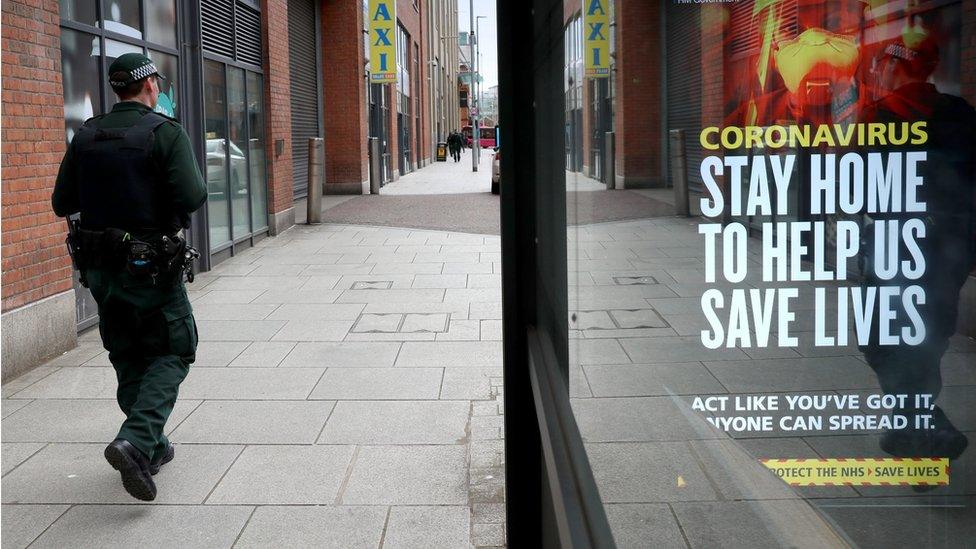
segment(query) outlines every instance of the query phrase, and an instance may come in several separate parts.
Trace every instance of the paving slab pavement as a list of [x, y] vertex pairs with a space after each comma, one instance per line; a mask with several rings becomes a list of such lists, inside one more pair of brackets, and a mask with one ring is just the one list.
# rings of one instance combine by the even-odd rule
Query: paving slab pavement
[[[802, 283], [793, 335], [801, 336], [798, 347], [779, 348], [773, 328], [769, 346], [705, 349], [700, 340], [700, 330], [709, 328], [699, 303], [703, 290], [713, 287], [727, 289], [729, 285], [704, 283], [704, 249], [696, 218], [662, 217], [568, 227], [570, 362], [569, 386], [572, 405], [617, 544], [621, 547], [721, 547], [948, 546], [972, 535], [976, 521], [976, 458], [971, 448], [952, 464], [950, 485], [919, 493], [906, 486], [827, 486], [792, 488], [769, 474], [757, 459], [889, 457], [879, 448], [880, 431], [789, 431], [726, 433], [714, 428], [690, 407], [695, 395], [834, 395], [879, 393], [878, 380], [855, 345], [815, 348], [810, 285]], [[957, 333], [941, 363], [945, 383], [937, 402], [959, 429], [976, 441], [976, 342]], [[674, 200], [670, 190], [636, 191], [657, 201]], [[754, 287], [776, 286], [754, 278], [744, 283]], [[597, 203], [578, 201], [576, 207], [587, 212]], [[777, 425], [780, 418], [795, 411], [769, 412]], [[760, 271], [755, 257], [749, 257], [751, 270]], [[420, 360], [409, 353], [397, 360]]]
[[115, 377], [95, 331], [81, 334], [79, 347], [3, 385], [2, 500], [3, 547], [100, 547], [150, 545], [168, 537], [186, 547], [314, 546], [319, 547], [486, 547], [504, 545], [504, 524], [482, 506], [504, 503], [500, 332], [493, 319], [500, 318], [499, 243], [498, 236], [382, 227], [326, 224], [298, 226], [223, 263], [188, 286], [199, 323], [200, 348], [167, 427], [177, 457], [157, 475], [158, 500], [148, 505], [130, 498], [102, 456], [102, 448], [113, 438], [123, 417], [114, 400]]

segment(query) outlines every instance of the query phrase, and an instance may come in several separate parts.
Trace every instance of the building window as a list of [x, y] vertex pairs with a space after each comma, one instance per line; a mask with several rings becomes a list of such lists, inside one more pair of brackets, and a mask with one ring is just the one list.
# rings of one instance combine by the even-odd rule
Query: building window
[[[70, 143], [77, 131], [88, 118], [109, 111], [118, 99], [108, 84], [107, 68], [120, 55], [130, 52], [144, 53], [152, 59], [167, 78], [163, 83], [156, 111], [177, 118], [180, 113], [179, 91], [182, 85], [180, 52], [176, 48], [178, 28], [176, 24], [178, 5], [175, 0], [105, 0], [99, 3], [88, 0], [60, 0], [61, 69], [62, 75], [66, 140]], [[88, 291], [76, 291], [76, 321], [79, 329], [87, 328], [97, 320], [97, 308]], [[75, 288], [81, 288], [75, 275]]]
[[204, 64], [206, 177], [208, 190], [208, 217], [211, 254], [232, 247], [267, 229], [267, 174], [263, 82], [258, 52], [262, 51], [260, 15], [249, 3], [205, 0], [202, 7]]

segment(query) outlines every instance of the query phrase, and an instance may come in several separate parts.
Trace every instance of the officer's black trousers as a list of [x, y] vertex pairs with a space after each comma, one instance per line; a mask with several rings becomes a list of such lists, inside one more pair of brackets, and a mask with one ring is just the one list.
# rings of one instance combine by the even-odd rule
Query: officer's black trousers
[[118, 378], [117, 401], [126, 418], [116, 438], [126, 439], [151, 459], [160, 458], [169, 443], [162, 431], [177, 399], [179, 387], [195, 358], [197, 332], [190, 304], [183, 284], [177, 282], [134, 278], [126, 272], [112, 272], [92, 270], [87, 275], [92, 294], [98, 304], [100, 334]]

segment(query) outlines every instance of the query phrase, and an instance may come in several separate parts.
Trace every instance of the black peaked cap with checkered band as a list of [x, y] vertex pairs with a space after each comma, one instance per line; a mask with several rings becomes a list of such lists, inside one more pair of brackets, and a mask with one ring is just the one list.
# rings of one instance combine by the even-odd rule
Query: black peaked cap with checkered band
[[[110, 84], [113, 88], [121, 88], [155, 74], [162, 77], [153, 61], [146, 56], [140, 53], [127, 53], [120, 56], [112, 62], [109, 68]], [[116, 80], [110, 78], [116, 76], [119, 72], [128, 74], [128, 78], [121, 80]]]

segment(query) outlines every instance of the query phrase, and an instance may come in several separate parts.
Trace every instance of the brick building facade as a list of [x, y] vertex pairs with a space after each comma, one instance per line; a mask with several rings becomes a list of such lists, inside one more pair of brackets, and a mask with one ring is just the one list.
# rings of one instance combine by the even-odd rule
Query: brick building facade
[[[3, 3], [2, 109], [2, 269], [3, 379], [8, 379], [76, 345], [78, 330], [92, 325], [96, 318], [89, 294], [77, 284], [64, 244], [65, 222], [51, 212], [50, 196], [67, 141], [84, 119], [110, 108], [116, 98], [100, 79], [97, 67], [125, 51], [143, 51], [161, 63], [169, 62], [172, 87], [167, 98], [191, 137], [212, 197], [206, 208], [195, 214], [188, 236], [203, 253], [202, 270], [268, 236], [279, 234], [294, 225], [296, 186], [293, 156], [295, 74], [291, 73], [290, 9], [312, 9], [319, 24], [309, 58], [318, 60], [321, 132], [326, 144], [326, 193], [348, 194], [369, 193], [367, 138], [370, 134], [367, 79], [366, 4], [363, 0], [233, 0], [229, 2], [174, 0], [168, 7], [166, 2], [124, 4], [105, 11], [97, 3], [66, 4], [53, 0], [13, 0]], [[457, 62], [447, 52], [457, 39], [456, 7], [444, 0], [398, 1], [399, 22], [411, 37], [407, 68], [413, 81], [408, 115], [411, 121], [410, 165], [413, 170], [429, 163], [437, 140], [434, 112], [442, 113], [440, 127], [456, 123], [457, 93], [431, 95], [433, 59], [438, 62], [441, 91], [457, 80]], [[218, 168], [247, 174], [250, 208], [231, 210], [226, 195], [222, 206], [214, 188], [230, 178], [215, 178], [213, 152], [235, 148], [248, 159], [243, 166], [232, 162], [232, 152]], [[222, 101], [237, 102], [238, 109], [212, 109]], [[148, 17], [163, 17], [164, 24], [146, 25]], [[388, 135], [399, 134], [394, 115]], [[65, 70], [74, 77], [63, 87]], [[387, 85], [384, 93], [395, 94], [395, 85]], [[186, 29], [203, 28], [202, 36]], [[217, 243], [223, 233], [227, 243]]]
[[[38, 0], [12, 0], [3, 4], [2, 56], [3, 68], [2, 91], [2, 247], [3, 373], [19, 373], [44, 359], [53, 346], [54, 352], [69, 348], [76, 343], [71, 265], [64, 246], [65, 222], [54, 215], [50, 203], [51, 191], [65, 148], [57, 2]], [[31, 312], [17, 323], [6, 313], [30, 306]]]

